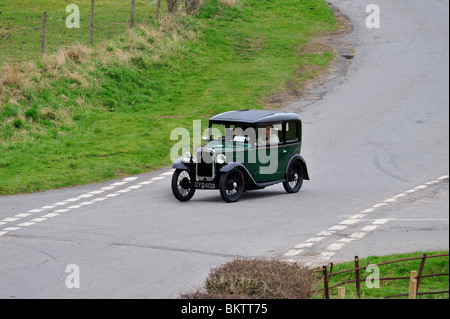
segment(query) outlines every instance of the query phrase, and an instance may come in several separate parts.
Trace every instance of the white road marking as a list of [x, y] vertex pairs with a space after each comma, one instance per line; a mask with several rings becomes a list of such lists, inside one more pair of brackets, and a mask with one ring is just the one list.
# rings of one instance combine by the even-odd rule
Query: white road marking
[[294, 248], [298, 249], [307, 247], [311, 247], [313, 245], [312, 241], [311, 243], [302, 243], [295, 246]]
[[173, 175], [173, 172], [171, 171], [167, 172], [164, 173], [159, 175], [165, 176], [169, 176]]
[[30, 213], [21, 213], [16, 215], [13, 217], [17, 217], [22, 218], [27, 217], [31, 215]]
[[163, 176], [156, 176], [158, 177], [154, 177], [150, 180], [154, 181], [156, 181], [166, 178]]
[[361, 229], [361, 230], [369, 232], [374, 230], [379, 227], [375, 225], [368, 225], [370, 226], [366, 226]]
[[384, 224], [390, 220], [391, 219], [378, 219], [374, 221], [373, 224], [378, 225]]
[[288, 252], [283, 255], [287, 257], [295, 256], [301, 253], [303, 251], [301, 250], [292, 250], [288, 251]]
[[28, 211], [30, 213], [38, 213], [43, 211], [43, 209], [33, 209]]
[[340, 223], [340, 224], [347, 225], [352, 225], [359, 222], [359, 220], [355, 219], [349, 219], [345, 220], [341, 222]]
[[[345, 220], [336, 225], [329, 228], [328, 231], [322, 231], [315, 237], [309, 239], [304, 242], [299, 244], [294, 247], [295, 249], [288, 251], [284, 256], [295, 256], [304, 251], [297, 248], [308, 248], [314, 245], [315, 242], [321, 241], [327, 236], [333, 235], [335, 231], [343, 230], [349, 227], [344, 225], [352, 225], [362, 221], [366, 221], [369, 219], [363, 219], [367, 216], [366, 214], [374, 212], [378, 208], [383, 207], [395, 202], [399, 199], [405, 197], [414, 192], [425, 189], [430, 185], [434, 184], [449, 178], [447, 174], [433, 181], [415, 187], [407, 191], [400, 193], [389, 198], [380, 203], [376, 204], [369, 208], [365, 209]], [[381, 225], [383, 225], [390, 221], [397, 220], [410, 220], [412, 221], [429, 220], [433, 219], [393, 219], [381, 218], [379, 219], [374, 219], [371, 225], [368, 225], [362, 228], [361, 231], [353, 233], [348, 237], [339, 239], [337, 243], [332, 243], [327, 247], [325, 251], [320, 254], [319, 257], [325, 259], [330, 259], [335, 253], [329, 251], [337, 251], [343, 248], [345, 244], [363, 238], [376, 229]], [[448, 221], [448, 219], [434, 219], [437, 221]]]
[[137, 177], [130, 177], [123, 179], [123, 181], [127, 181], [128, 182], [129, 181], [133, 181], [139, 178]]
[[336, 251], [342, 249], [345, 245], [344, 243], [334, 243], [330, 245], [327, 247], [327, 251], [328, 250]]
[[16, 226], [23, 227], [27, 227], [35, 224], [35, 222], [25, 222], [20, 224], [19, 224]]
[[311, 238], [305, 241], [309, 243], [310, 242], [316, 242], [321, 241], [326, 237], [315, 237]]

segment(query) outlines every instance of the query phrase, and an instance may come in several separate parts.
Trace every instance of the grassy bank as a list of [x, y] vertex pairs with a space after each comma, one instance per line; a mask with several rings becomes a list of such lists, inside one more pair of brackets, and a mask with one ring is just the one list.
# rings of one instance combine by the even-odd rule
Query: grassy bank
[[299, 1], [293, 0], [250, 0], [228, 1], [211, 0], [205, 2], [201, 10], [194, 16], [182, 14], [156, 22], [137, 26], [92, 47], [81, 45], [66, 47], [40, 60], [17, 64], [4, 64], [0, 76], [0, 195], [31, 192], [94, 182], [157, 169], [171, 164], [169, 154], [171, 146], [177, 141], [170, 141], [170, 132], [177, 127], [192, 128], [192, 120], [201, 119], [205, 122], [211, 115], [234, 109], [279, 107], [281, 102], [270, 98], [280, 92], [300, 93], [304, 83], [321, 72], [333, 59], [333, 54], [325, 47], [305, 50], [310, 40], [319, 33], [334, 30], [338, 27], [333, 14], [324, 0]]

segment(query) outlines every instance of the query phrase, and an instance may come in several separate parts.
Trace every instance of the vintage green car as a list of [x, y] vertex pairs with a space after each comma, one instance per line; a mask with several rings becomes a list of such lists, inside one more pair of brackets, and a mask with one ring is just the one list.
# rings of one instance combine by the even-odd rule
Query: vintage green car
[[174, 196], [181, 201], [187, 201], [191, 199], [197, 189], [219, 189], [222, 197], [226, 202], [237, 202], [244, 191], [261, 189], [281, 182], [288, 193], [297, 193], [302, 186], [304, 180], [309, 180], [308, 172], [306, 163], [300, 155], [302, 136], [302, 123], [298, 114], [277, 111], [259, 110], [242, 110], [223, 113], [212, 117], [209, 121], [209, 136], [204, 138], [206, 145], [198, 148], [195, 155], [187, 152], [173, 163], [174, 172], [171, 185]]

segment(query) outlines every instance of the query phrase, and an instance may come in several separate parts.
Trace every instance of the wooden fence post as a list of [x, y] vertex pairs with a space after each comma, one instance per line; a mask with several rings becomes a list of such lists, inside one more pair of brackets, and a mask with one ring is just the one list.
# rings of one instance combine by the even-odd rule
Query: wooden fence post
[[345, 287], [339, 287], [338, 290], [338, 299], [345, 299]]
[[91, 0], [91, 13], [90, 30], [90, 44], [93, 45], [94, 39], [94, 0]]
[[419, 289], [419, 288], [421, 277], [423, 273], [424, 268], [427, 256], [425, 253], [422, 258], [421, 264], [419, 269], [419, 273], [417, 278], [417, 282], [416, 293], [418, 293]]
[[45, 55], [46, 37], [46, 32], [47, 16], [47, 12], [44, 12], [43, 16], [42, 31], [42, 37], [41, 52], [41, 56], [43, 56]]
[[134, 26], [134, 20], [135, 4], [135, 0], [132, 0], [131, 3], [131, 11], [130, 24], [130, 28], [133, 28]]
[[161, 0], [157, 0], [157, 9], [156, 18], [158, 22], [160, 18], [161, 8]]
[[417, 289], [416, 291], [417, 285], [417, 272], [415, 271], [411, 271], [410, 280], [409, 295], [409, 299], [416, 299], [417, 293]]
[[324, 285], [324, 293], [325, 299], [329, 299], [329, 294], [328, 283], [327, 266], [323, 266]]
[[359, 267], [359, 257], [357, 256], [355, 256], [355, 272], [356, 290], [358, 299], [362, 298], [361, 297], [360, 284]]

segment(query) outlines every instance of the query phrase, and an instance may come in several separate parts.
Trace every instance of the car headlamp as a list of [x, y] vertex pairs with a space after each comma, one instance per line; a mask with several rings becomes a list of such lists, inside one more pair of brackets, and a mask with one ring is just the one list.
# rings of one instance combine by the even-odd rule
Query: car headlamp
[[218, 156], [217, 154], [216, 160], [218, 164], [224, 164], [226, 161], [226, 156], [223, 154], [219, 154]]
[[182, 157], [182, 162], [185, 163], [190, 163], [192, 159], [192, 157], [191, 153], [187, 152], [185, 152]]

